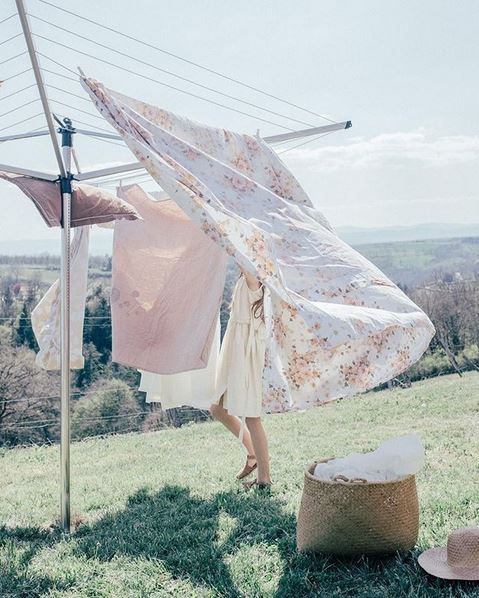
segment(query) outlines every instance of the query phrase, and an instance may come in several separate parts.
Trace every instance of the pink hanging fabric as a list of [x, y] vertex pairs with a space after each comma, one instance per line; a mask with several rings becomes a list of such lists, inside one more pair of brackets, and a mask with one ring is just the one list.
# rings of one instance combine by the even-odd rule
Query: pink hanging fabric
[[119, 196], [135, 207], [143, 219], [135, 222], [117, 222], [114, 228], [112, 290], [111, 298], [113, 346], [111, 355], [114, 361], [153, 373], [168, 374], [203, 368], [207, 365], [224, 288], [226, 268], [226, 253], [205, 235], [172, 200], [156, 201], [136, 185], [119, 188]]
[[[136, 211], [126, 203], [105, 190], [90, 185], [74, 182], [71, 206], [71, 226], [74, 227], [105, 223], [119, 219], [134, 220], [138, 218]], [[56, 227], [61, 225], [61, 196], [59, 184], [55, 182], [38, 179], [31, 177], [4, 172], [0, 172], [1, 178], [17, 186], [34, 204], [48, 227]]]

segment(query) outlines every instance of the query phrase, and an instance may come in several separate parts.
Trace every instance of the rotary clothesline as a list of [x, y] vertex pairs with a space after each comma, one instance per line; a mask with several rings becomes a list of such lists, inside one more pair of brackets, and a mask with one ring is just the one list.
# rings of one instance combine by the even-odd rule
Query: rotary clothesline
[[[100, 43], [72, 29], [57, 28], [86, 42], [135, 62], [137, 70], [122, 66], [88, 52], [82, 51], [40, 33], [36, 35], [32, 33], [23, 0], [16, 0], [17, 14], [13, 14], [0, 21], [0, 26], [18, 14], [27, 47], [27, 51], [8, 57], [1, 65], [12, 64], [18, 59], [28, 54], [32, 67], [7, 74], [3, 79], [6, 83], [33, 71], [39, 94], [38, 98], [6, 110], [0, 117], [16, 115], [40, 101], [44, 112], [25, 116], [20, 120], [2, 127], [0, 131], [6, 131], [26, 122], [33, 121], [43, 114], [47, 122], [48, 131], [34, 129], [29, 132], [17, 133], [1, 137], [0, 141], [37, 137], [44, 135], [50, 136], [60, 173], [59, 179], [62, 196], [62, 223], [61, 295], [61, 440], [60, 444], [62, 489], [61, 496], [61, 520], [65, 531], [70, 529], [70, 429], [69, 420], [70, 372], [70, 206], [72, 191], [71, 161], [73, 156], [79, 172], [79, 167], [72, 146], [73, 133], [78, 132], [114, 145], [122, 137], [111, 133], [107, 129], [76, 119], [76, 113], [84, 113], [96, 120], [103, 118], [54, 98], [52, 102], [75, 111], [61, 123], [51, 109], [46, 89], [59, 91], [58, 86], [44, 80], [43, 73], [78, 83], [78, 79], [47, 69], [42, 70], [38, 60], [39, 56], [75, 75], [75, 71], [64, 64], [35, 49], [35, 42], [39, 40], [91, 59], [147, 81], [224, 109], [283, 129], [289, 133], [269, 138], [269, 142], [288, 142], [301, 137], [320, 138], [317, 133], [351, 127], [350, 122], [337, 123], [329, 118], [209, 68], [180, 57], [144, 41], [62, 8], [53, 3], [43, 0], [39, 2], [152, 49], [165, 54], [274, 100], [333, 123], [323, 127], [315, 127], [297, 132], [284, 124], [276, 123], [264, 117], [250, 113], [170, 84], [139, 71], [138, 66], [155, 70], [234, 101], [294, 122], [309, 124], [305, 121], [240, 98], [147, 62], [133, 55]], [[131, 171], [142, 170], [135, 178], [146, 176], [142, 164], [135, 163], [76, 175], [79, 180], [89, 179], [98, 180], [106, 176], [116, 175], [120, 178]], [[55, 178], [51, 174], [2, 165], [1, 170], [51, 181]], [[92, 131], [75, 130], [72, 125], [72, 119], [96, 130]], [[61, 126], [58, 130], [62, 135], [62, 151], [59, 146], [52, 115]], [[37, 15], [30, 15], [47, 28], [49, 23]], [[10, 44], [21, 35], [15, 34], [6, 39], [4, 45]], [[17, 90], [17, 94], [26, 92], [34, 86], [29, 85]], [[79, 95], [69, 89], [64, 91], [71, 97]], [[7, 97], [14, 97], [15, 91]]]

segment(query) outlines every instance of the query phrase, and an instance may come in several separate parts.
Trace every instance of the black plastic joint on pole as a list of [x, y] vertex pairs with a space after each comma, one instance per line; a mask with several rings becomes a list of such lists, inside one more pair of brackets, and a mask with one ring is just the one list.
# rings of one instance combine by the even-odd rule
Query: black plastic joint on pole
[[71, 131], [67, 129], [63, 129], [58, 130], [61, 132], [62, 136], [62, 147], [72, 147], [73, 145], [72, 134], [76, 131]]
[[69, 173], [68, 173], [66, 177], [60, 177], [59, 181], [60, 183], [60, 189], [62, 194], [65, 193], [71, 194], [72, 192], [72, 186], [71, 182], [74, 178], [73, 174]]
[[72, 121], [68, 118], [64, 118], [62, 123], [58, 118], [55, 117], [57, 121], [60, 125], [58, 131], [62, 136], [62, 147], [73, 147], [73, 136], [76, 132], [75, 128], [72, 125]]

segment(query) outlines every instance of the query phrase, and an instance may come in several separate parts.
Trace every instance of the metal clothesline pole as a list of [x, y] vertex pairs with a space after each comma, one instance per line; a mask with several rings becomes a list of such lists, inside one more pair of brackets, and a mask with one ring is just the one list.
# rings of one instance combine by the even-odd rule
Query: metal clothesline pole
[[64, 126], [59, 129], [62, 135], [62, 154], [65, 166], [66, 175], [60, 179], [62, 197], [61, 262], [61, 380], [61, 444], [60, 448], [61, 474], [61, 521], [64, 531], [69, 532], [71, 523], [70, 480], [70, 407], [71, 380], [70, 363], [70, 310], [71, 306], [70, 285], [71, 280], [70, 245], [72, 181], [71, 167], [73, 138], [74, 130], [69, 119], [64, 119]]
[[65, 127], [60, 129], [62, 133], [62, 152], [60, 149], [50, 108], [42, 73], [39, 65], [28, 19], [23, 0], [15, 0], [23, 32], [41, 101], [60, 174], [60, 180], [62, 203], [61, 262], [60, 282], [61, 286], [61, 332], [60, 336], [61, 348], [61, 437], [60, 442], [61, 508], [61, 524], [64, 531], [69, 533], [71, 521], [70, 494], [70, 318], [70, 237], [71, 217], [70, 213], [71, 197], [71, 152], [73, 131], [70, 123], [66, 122]]

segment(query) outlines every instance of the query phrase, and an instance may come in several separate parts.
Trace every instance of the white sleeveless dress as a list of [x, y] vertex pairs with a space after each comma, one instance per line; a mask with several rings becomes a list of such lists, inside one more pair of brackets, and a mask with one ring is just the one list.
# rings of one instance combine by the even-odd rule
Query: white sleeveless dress
[[263, 319], [253, 314], [252, 304], [263, 296], [263, 287], [256, 290], [250, 290], [243, 275], [240, 277], [234, 288], [229, 320], [220, 350], [216, 378], [216, 404], [223, 396], [223, 406], [230, 414], [235, 415], [243, 419], [247, 417], [260, 417], [262, 413], [262, 379], [265, 355], [265, 327]]

